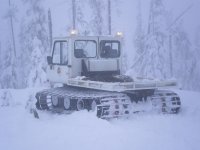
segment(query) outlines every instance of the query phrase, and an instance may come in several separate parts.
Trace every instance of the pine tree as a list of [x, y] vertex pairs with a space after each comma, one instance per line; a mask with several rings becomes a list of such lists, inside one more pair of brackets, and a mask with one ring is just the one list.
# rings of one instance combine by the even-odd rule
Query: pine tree
[[72, 0], [72, 21], [73, 29], [76, 29], [76, 0]]
[[14, 57], [16, 57], [16, 48], [15, 39], [14, 28], [13, 21], [15, 17], [16, 11], [17, 11], [16, 7], [11, 4], [11, 0], [7, 1], [9, 2], [9, 11], [7, 15], [8, 19], [9, 17], [10, 23], [11, 29], [10, 27], [11, 31], [11, 34], [13, 47]]
[[85, 19], [85, 16], [83, 12], [84, 12], [87, 6], [86, 7], [87, 3], [84, 1], [80, 0], [76, 0], [76, 24], [78, 31], [80, 35], [89, 35], [91, 31], [90, 28], [88, 21]]
[[173, 65], [174, 63], [174, 75], [178, 80], [182, 87], [186, 89], [190, 89], [191, 87], [191, 77], [194, 77], [194, 72], [193, 68], [195, 64], [195, 58], [194, 53], [191, 47], [192, 46], [189, 38], [187, 34], [184, 30], [181, 22], [175, 27], [173, 37], [173, 46], [174, 60]]
[[200, 26], [198, 26], [195, 33], [194, 44], [194, 49], [190, 55], [192, 58], [189, 60], [193, 62], [192, 63], [190, 67], [191, 67], [190, 72], [191, 70], [190, 75], [191, 75], [188, 80], [191, 80], [187, 82], [191, 83], [188, 85], [190, 86], [189, 89], [194, 90], [195, 90], [199, 91], [200, 89], [200, 82], [198, 82], [200, 79], [200, 59], [199, 61], [200, 55]]
[[18, 84], [17, 83], [17, 76], [16, 72], [17, 72], [16, 68], [17, 68], [16, 64], [16, 60], [14, 59], [13, 58], [13, 52], [12, 45], [9, 41], [7, 42], [6, 51], [7, 49], [6, 53], [4, 53], [2, 57], [1, 57], [3, 61], [2, 60], [2, 64], [1, 69], [3, 70], [0, 76], [0, 81], [2, 89], [3, 88], [17, 88]]
[[141, 62], [143, 58], [142, 59], [143, 55], [145, 46], [145, 38], [143, 28], [142, 16], [141, 7], [141, 2], [140, 0], [136, 1], [138, 2], [138, 11], [137, 9], [138, 13], [136, 19], [137, 19], [136, 26], [136, 28], [134, 36], [134, 42], [133, 40], [135, 50], [134, 59], [133, 63], [131, 67], [132, 71], [131, 71], [133, 76], [134, 73], [134, 75], [137, 74], [138, 76], [137, 72], [140, 72], [141, 66], [139, 65]]
[[40, 85], [46, 82], [46, 73], [43, 66], [44, 62], [43, 55], [42, 50], [41, 52], [42, 43], [39, 39], [35, 37], [33, 40], [33, 44], [34, 46], [33, 50], [31, 54], [31, 66], [28, 78], [27, 83], [29, 87], [37, 87], [42, 86]]
[[112, 18], [111, 10], [111, 2], [112, 1], [108, 0], [108, 34], [111, 35], [111, 29], [112, 31], [111, 24], [111, 16]]
[[49, 37], [50, 49], [51, 49], [53, 42], [53, 34], [52, 23], [51, 10], [49, 7], [48, 12], [48, 21], [49, 33]]
[[[2, 71], [2, 53], [1, 40], [0, 43], [0, 68]], [[0, 83], [0, 87], [1, 89], [1, 85]]]
[[137, 25], [135, 35], [136, 35], [134, 41], [136, 49], [136, 52], [139, 56], [143, 54], [144, 50], [145, 42], [145, 37], [143, 27], [142, 17], [141, 6], [141, 0], [138, 0], [138, 10], [137, 21]]
[[90, 4], [93, 11], [93, 18], [91, 23], [92, 25], [92, 30], [94, 35], [100, 35], [104, 34], [104, 19], [102, 15], [103, 12], [105, 8], [104, 5], [105, 7], [104, 1], [100, 0], [90, 0]]
[[137, 53], [142, 53], [138, 62], [135, 64], [137, 67], [136, 69], [137, 75], [144, 77], [161, 78], [165, 78], [169, 77], [169, 70], [168, 59], [169, 61], [168, 54], [168, 50], [167, 45], [168, 47], [166, 28], [166, 15], [165, 17], [166, 12], [165, 8], [163, 4], [162, 0], [151, 0], [149, 17], [148, 28], [148, 32], [145, 38], [145, 41], [142, 40], [143, 35], [141, 34], [139, 38]]
[[195, 56], [196, 60], [195, 69], [194, 84], [193, 82], [194, 87], [193, 89], [200, 91], [200, 82], [196, 82], [199, 81], [200, 81], [200, 58], [199, 60], [200, 56], [200, 26], [198, 26], [196, 30], [195, 41], [195, 54], [196, 58]]
[[47, 21], [46, 19], [45, 12], [42, 6], [41, 0], [23, 0], [28, 7], [26, 14], [26, 16], [23, 20], [21, 24], [20, 43], [21, 41], [21, 64], [24, 68], [20, 71], [22, 72], [22, 76], [25, 80], [25, 85], [33, 87], [33, 86], [37, 86], [44, 83], [46, 79], [45, 73], [46, 69], [46, 60], [45, 55], [46, 57], [47, 50], [49, 47], [47, 27]]
[[1, 63], [1, 69], [3, 70], [0, 76], [1, 89], [2, 88], [16, 88], [18, 87], [17, 80], [17, 71], [16, 60], [17, 62], [16, 56], [17, 54], [16, 49], [14, 29], [14, 22], [12, 21], [16, 20], [17, 7], [15, 5], [11, 4], [11, 1], [9, 0], [8, 2], [8, 6], [9, 6], [6, 14], [4, 18], [8, 20], [9, 25], [10, 29], [10, 35], [8, 40], [7, 41], [6, 49], [6, 53], [1, 53], [1, 60], [3, 60]]

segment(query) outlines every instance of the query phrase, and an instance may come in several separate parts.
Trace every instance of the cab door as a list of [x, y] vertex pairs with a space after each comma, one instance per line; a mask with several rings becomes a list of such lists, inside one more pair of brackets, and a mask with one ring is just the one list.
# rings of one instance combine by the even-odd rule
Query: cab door
[[68, 55], [69, 51], [69, 44], [67, 40], [57, 40], [59, 41], [54, 41], [54, 43], [52, 55], [52, 64], [49, 65], [48, 68], [47, 72], [48, 78], [51, 81], [49, 82], [60, 83], [67, 83], [67, 79], [69, 78], [69, 74], [70, 68], [68, 64], [69, 64], [69, 59]]
[[82, 37], [78, 36], [73, 38], [72, 46], [73, 50], [72, 59], [72, 65], [71, 76], [74, 78], [78, 76], [81, 76], [82, 68], [82, 60], [86, 60], [84, 61], [91, 60], [97, 60], [98, 56], [98, 38], [94, 36], [88, 37], [90, 36]]
[[118, 73], [121, 73], [122, 69], [122, 41], [121, 37], [99, 37], [99, 53], [101, 61], [108, 65], [105, 65], [107, 66], [103, 68], [106, 70], [115, 71]]

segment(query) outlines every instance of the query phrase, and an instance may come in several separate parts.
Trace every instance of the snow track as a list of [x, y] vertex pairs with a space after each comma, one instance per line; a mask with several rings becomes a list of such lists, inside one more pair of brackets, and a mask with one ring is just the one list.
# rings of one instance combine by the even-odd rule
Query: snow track
[[[135, 150], [200, 150], [200, 138], [199, 134], [200, 128], [200, 93], [181, 91], [175, 91], [180, 95], [182, 102], [182, 109], [180, 113], [176, 115], [150, 114], [137, 114], [128, 120], [117, 119], [110, 122], [98, 118], [91, 112], [83, 111], [74, 113], [70, 115], [65, 115], [51, 114], [41, 111], [39, 120], [35, 119], [25, 108], [26, 102], [29, 98], [29, 96], [32, 92], [38, 90], [29, 89], [25, 90], [6, 90], [10, 92], [12, 99], [12, 105], [0, 107], [0, 149], [5, 150], [46, 150], [44, 149], [53, 150], [57, 149], [64, 150], [68, 149], [73, 150]], [[5, 91], [0, 91], [0, 97], [4, 92]], [[0, 104], [2, 104], [2, 97], [0, 100]]]
[[[71, 87], [67, 86], [65, 87], [61, 87], [44, 90], [37, 92], [35, 97], [37, 98], [36, 107], [39, 110], [48, 110], [52, 112], [63, 113], [70, 113], [74, 111], [79, 111], [85, 109], [89, 111], [94, 111], [95, 109], [92, 109], [92, 104], [95, 103], [96, 108], [96, 117], [104, 119], [121, 118], [125, 118], [129, 117], [133, 114], [143, 112], [149, 113], [149, 111], [155, 111], [159, 113], [171, 113], [173, 114], [178, 113], [181, 107], [180, 97], [175, 93], [171, 91], [163, 90], [155, 90], [152, 94], [151, 90], [151, 95], [147, 94], [147, 91], [140, 91], [140, 94], [136, 93], [139, 91], [128, 91], [128, 94], [124, 93], [110, 92], [80, 88]], [[148, 109], [146, 110], [146, 104], [150, 104]], [[138, 105], [140, 105], [141, 109], [139, 109]], [[38, 113], [35, 111], [36, 115]], [[146, 93], [146, 95], [143, 94]]]

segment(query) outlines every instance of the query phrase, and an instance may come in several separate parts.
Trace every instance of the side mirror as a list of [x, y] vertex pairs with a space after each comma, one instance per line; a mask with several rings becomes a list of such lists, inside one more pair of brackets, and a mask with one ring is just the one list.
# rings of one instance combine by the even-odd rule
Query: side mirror
[[52, 64], [52, 57], [51, 56], [47, 56], [47, 61], [49, 65]]

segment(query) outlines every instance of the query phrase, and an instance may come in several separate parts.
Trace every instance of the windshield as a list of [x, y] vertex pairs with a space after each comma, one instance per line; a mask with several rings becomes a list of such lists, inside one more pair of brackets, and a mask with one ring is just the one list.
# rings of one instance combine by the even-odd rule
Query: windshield
[[97, 49], [97, 45], [96, 41], [90, 40], [77, 40], [75, 41], [74, 50], [74, 54], [76, 58], [91, 58], [96, 57]]
[[110, 41], [104, 40], [100, 42], [100, 54], [102, 58], [116, 58], [120, 56], [120, 42], [118, 41]]

